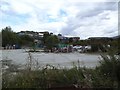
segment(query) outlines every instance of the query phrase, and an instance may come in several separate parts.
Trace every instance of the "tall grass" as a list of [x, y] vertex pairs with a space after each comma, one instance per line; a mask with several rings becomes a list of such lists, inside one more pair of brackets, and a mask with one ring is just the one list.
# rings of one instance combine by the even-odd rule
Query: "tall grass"
[[[27, 62], [26, 67], [24, 70], [20, 71], [19, 70], [16, 74], [10, 73], [3, 76], [3, 88], [39, 88], [44, 89], [52, 87], [61, 86], [68, 86], [85, 87], [90, 87], [90, 85], [88, 83], [89, 80], [87, 80], [87, 76], [85, 75], [86, 73], [80, 66], [76, 66], [74, 63], [73, 68], [69, 69], [61, 68], [63, 69], [57, 69], [61, 67], [57, 67], [47, 64], [44, 68], [40, 69], [35, 69], [31, 68], [36, 64], [32, 64], [34, 63], [34, 61], [30, 52], [28, 54], [28, 58]], [[78, 65], [80, 65], [79, 63]]]
[[[23, 69], [25, 70], [20, 71], [15, 74], [12, 73], [4, 75], [3, 78], [3, 88], [38, 88], [42, 90], [44, 90], [48, 88], [54, 87], [73, 86], [77, 88], [92, 88], [97, 87], [102, 88], [107, 87], [116, 88], [118, 87], [119, 89], [120, 81], [120, 56], [116, 56], [112, 54], [102, 55], [102, 60], [100, 61], [100, 65], [93, 69], [82, 67], [80, 67], [80, 63], [79, 60], [77, 65], [74, 64], [72, 68], [68, 69], [63, 68], [61, 69], [57, 69], [59, 68], [51, 65], [45, 65], [47, 66], [41, 69], [37, 69], [39, 68], [33, 70], [32, 67], [33, 60], [34, 61], [30, 53], [28, 55], [28, 59], [27, 68]], [[39, 67], [38, 63], [37, 64]]]

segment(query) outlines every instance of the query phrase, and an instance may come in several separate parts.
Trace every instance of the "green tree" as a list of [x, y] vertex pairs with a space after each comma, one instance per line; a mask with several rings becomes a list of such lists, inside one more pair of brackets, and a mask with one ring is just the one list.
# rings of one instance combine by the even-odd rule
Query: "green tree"
[[109, 53], [108, 51], [107, 55], [101, 55], [102, 59], [100, 62], [100, 66], [96, 69], [100, 71], [101, 74], [102, 72], [102, 76], [103, 74], [105, 78], [110, 80], [111, 79], [113, 83], [112, 82], [113, 86], [114, 87], [118, 87], [120, 90], [120, 56], [119, 55], [115, 55], [115, 51], [113, 49], [109, 49]]
[[20, 44], [23, 46], [33, 46], [34, 42], [34, 38], [31, 37], [27, 35], [18, 36], [20, 37]]
[[44, 46], [46, 43], [46, 39], [50, 36], [49, 32], [44, 32], [43, 39]]
[[113, 40], [110, 42], [109, 43], [111, 48], [113, 48], [116, 52], [114, 53], [119, 54], [120, 54], [120, 38]]
[[56, 35], [50, 35], [52, 36], [48, 36], [45, 41], [46, 42], [45, 46], [46, 44], [46, 48], [51, 50], [52, 52], [52, 48], [58, 46], [56, 45], [60, 42], [59, 41]]
[[3, 29], [2, 30], [2, 45], [3, 47], [7, 45], [9, 45], [18, 44], [20, 39], [15, 32], [12, 31], [11, 27], [7, 27]]

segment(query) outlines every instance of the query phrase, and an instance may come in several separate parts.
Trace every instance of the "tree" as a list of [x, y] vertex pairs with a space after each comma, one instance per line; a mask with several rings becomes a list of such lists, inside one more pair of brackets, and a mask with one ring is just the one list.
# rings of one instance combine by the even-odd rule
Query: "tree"
[[24, 45], [27, 46], [32, 46], [34, 42], [34, 39], [31, 37], [27, 35], [18, 36], [20, 37], [20, 43], [23, 47]]
[[20, 43], [19, 42], [19, 38], [16, 34], [16, 33], [12, 31], [11, 27], [7, 27], [3, 29], [2, 30], [2, 46], [5, 47], [7, 45], [11, 45]]
[[46, 43], [46, 39], [50, 36], [49, 32], [42, 32], [44, 33], [43, 38], [43, 42], [45, 46]]
[[116, 52], [114, 53], [119, 54], [120, 54], [120, 38], [113, 40], [110, 42], [109, 43], [111, 48], [113, 48]]
[[14, 32], [13, 32], [11, 27], [7, 27], [3, 29], [2, 30], [2, 46], [4, 47], [8, 45], [12, 45], [17, 44], [20, 46], [24, 46], [22, 45], [28, 46], [32, 46], [34, 41], [35, 40], [31, 37], [27, 35], [24, 35], [20, 36]]
[[47, 49], [50, 49], [52, 52], [52, 48], [58, 46], [56, 45], [60, 42], [59, 41], [56, 35], [50, 35], [52, 36], [48, 36], [45, 41], [46, 43], [45, 44]]
[[111, 79], [113, 83], [113, 87], [115, 87], [115, 86], [119, 88], [120, 90], [120, 57], [118, 54], [116, 57], [115, 52], [113, 49], [109, 49], [109, 51], [107, 55], [101, 55], [102, 59], [100, 62], [100, 66], [96, 69], [100, 71], [101, 74], [102, 72], [102, 76], [103, 74], [105, 78]]

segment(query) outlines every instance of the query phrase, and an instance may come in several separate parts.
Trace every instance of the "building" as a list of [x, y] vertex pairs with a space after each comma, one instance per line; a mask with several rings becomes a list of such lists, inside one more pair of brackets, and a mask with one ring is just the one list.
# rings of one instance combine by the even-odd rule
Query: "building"
[[80, 40], [80, 37], [70, 36], [62, 36], [62, 34], [58, 34], [58, 39], [63, 43], [76, 42]]

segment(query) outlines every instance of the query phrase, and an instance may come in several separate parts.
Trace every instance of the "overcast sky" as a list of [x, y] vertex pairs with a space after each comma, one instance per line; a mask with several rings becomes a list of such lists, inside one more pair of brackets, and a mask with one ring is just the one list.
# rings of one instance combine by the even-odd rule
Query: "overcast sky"
[[40, 32], [43, 31], [47, 31], [52, 32], [56, 34], [61, 33], [62, 35], [71, 36], [77, 36], [81, 38], [81, 39], [85, 39], [89, 37], [96, 37], [105, 36], [103, 37], [110, 36], [114, 36], [118, 35], [118, 0], [107, 0], [109, 1], [103, 0], [0, 0], [0, 29], [4, 28], [7, 26], [11, 26], [12, 30], [16, 32], [21, 31], [25, 31], [27, 30], [32, 31], [36, 31]]

